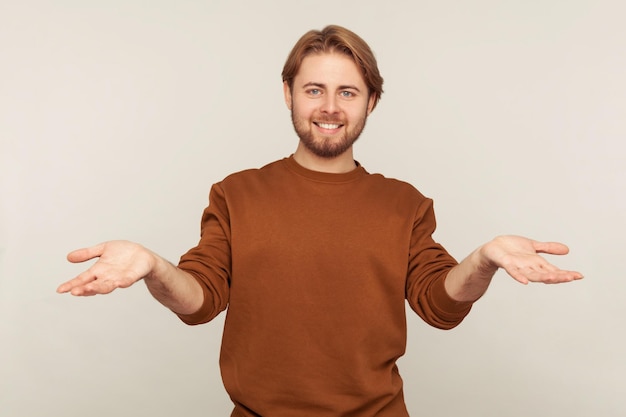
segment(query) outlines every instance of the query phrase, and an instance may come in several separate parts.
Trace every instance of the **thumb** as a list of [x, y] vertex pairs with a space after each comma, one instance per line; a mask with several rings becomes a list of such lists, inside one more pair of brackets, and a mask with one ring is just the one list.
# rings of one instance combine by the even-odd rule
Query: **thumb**
[[569, 248], [564, 244], [557, 242], [540, 242], [534, 241], [533, 244], [535, 250], [539, 253], [544, 253], [558, 255], [564, 255], [569, 253]]
[[105, 243], [102, 243], [95, 246], [84, 248], [78, 249], [68, 253], [67, 258], [68, 261], [74, 263], [78, 263], [82, 262], [101, 256], [104, 250]]

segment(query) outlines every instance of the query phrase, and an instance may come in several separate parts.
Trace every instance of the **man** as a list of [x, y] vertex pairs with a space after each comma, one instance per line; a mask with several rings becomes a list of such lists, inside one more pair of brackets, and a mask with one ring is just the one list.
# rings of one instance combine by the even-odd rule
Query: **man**
[[537, 253], [567, 254], [567, 247], [558, 243], [543, 243], [516, 236], [501, 236], [483, 245], [459, 263], [431, 237], [436, 227], [432, 201], [404, 182], [369, 173], [353, 159], [353, 146], [381, 95], [383, 81], [369, 46], [355, 34], [336, 25], [306, 33], [293, 48], [283, 69], [284, 94], [299, 141], [295, 154], [261, 168], [232, 174], [212, 187], [203, 218], [200, 243], [183, 255], [177, 267], [142, 246], [131, 242], [113, 241], [69, 253], [68, 260], [76, 263], [99, 257], [94, 265], [57, 290], [81, 296], [108, 293], [143, 279], [153, 296], [189, 324], [205, 323], [227, 308], [220, 362], [224, 384], [235, 406], [232, 416], [408, 416], [396, 360], [403, 355], [406, 343], [405, 299], [418, 315], [435, 327], [449, 329], [459, 324], [486, 290], [498, 267], [520, 282], [561, 283], [583, 278], [579, 272], [559, 270]]

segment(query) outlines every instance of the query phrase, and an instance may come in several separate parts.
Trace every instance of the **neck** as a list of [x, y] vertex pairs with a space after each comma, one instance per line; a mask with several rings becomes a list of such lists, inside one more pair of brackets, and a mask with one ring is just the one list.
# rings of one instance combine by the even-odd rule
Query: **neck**
[[336, 157], [332, 158], [319, 157], [311, 152], [300, 142], [294, 154], [294, 160], [300, 165], [310, 170], [329, 173], [345, 173], [354, 170], [357, 166], [354, 160], [352, 147], [347, 150], [347, 151]]

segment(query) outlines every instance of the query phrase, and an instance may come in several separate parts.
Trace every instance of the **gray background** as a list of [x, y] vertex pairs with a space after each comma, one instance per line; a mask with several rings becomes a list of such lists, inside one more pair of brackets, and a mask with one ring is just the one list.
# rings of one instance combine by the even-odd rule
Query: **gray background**
[[461, 327], [448, 332], [431, 329], [410, 313], [408, 351], [399, 363], [409, 410], [414, 416], [626, 416], [625, 309], [626, 284], [623, 278], [626, 140], [626, 5], [617, 1], [325, 1], [27, 1], [0, 3], [0, 174], [1, 188], [0, 261], [0, 413], [3, 417], [44, 416], [228, 416], [232, 407], [219, 379], [218, 358], [223, 315], [207, 326], [187, 327], [150, 297], [142, 284], [105, 296], [78, 298], [54, 294], [57, 286], [86, 267], [65, 262], [69, 250], [111, 239], [136, 240], [174, 262], [198, 240], [200, 218], [211, 184], [240, 169], [260, 166], [293, 153], [297, 142], [282, 95], [280, 71], [292, 44], [307, 30], [335, 22], [356, 31], [369, 42], [378, 57], [387, 90], [356, 147], [356, 158], [370, 171], [406, 180], [434, 199], [439, 225], [436, 236], [458, 259], [497, 234], [510, 233], [569, 243], [571, 255], [551, 259], [561, 267], [583, 271], [586, 280], [561, 286], [520, 285], [501, 273]]

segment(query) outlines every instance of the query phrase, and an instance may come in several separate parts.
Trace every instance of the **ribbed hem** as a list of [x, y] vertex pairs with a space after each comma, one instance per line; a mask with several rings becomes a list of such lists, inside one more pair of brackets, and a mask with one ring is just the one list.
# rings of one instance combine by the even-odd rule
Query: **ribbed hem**
[[445, 288], [445, 278], [443, 279], [439, 279], [431, 286], [433, 293], [437, 294], [436, 298], [437, 302], [435, 307], [441, 314], [446, 315], [454, 316], [467, 314], [473, 305], [473, 302], [463, 301], [458, 301], [449, 296]]

